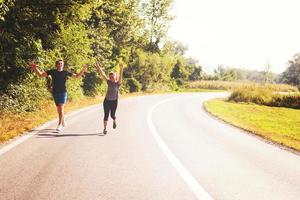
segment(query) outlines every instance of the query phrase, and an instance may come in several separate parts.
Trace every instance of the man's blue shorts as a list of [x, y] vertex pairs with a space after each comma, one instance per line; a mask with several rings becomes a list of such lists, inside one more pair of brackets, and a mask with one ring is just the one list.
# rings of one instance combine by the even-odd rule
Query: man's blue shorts
[[67, 100], [67, 92], [63, 92], [59, 93], [55, 93], [51, 94], [53, 95], [53, 98], [55, 102], [56, 106], [58, 106], [60, 104], [65, 104]]

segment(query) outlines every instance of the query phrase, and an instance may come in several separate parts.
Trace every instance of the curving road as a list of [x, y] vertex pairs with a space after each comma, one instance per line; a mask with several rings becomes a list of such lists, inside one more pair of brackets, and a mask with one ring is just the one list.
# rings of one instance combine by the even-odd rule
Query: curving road
[[[223, 93], [187, 93], [138, 97], [120, 100], [118, 111], [118, 126], [116, 130], [110, 128], [107, 136], [101, 135], [102, 106], [94, 106], [67, 117], [67, 127], [59, 134], [53, 133], [56, 123], [52, 122], [30, 135], [21, 143], [8, 150], [8, 146], [4, 146], [0, 152], [0, 200], [7, 200], [15, 199], [34, 200], [52, 199], [59, 200], [76, 199], [89, 200], [182, 200], [205, 199], [236, 200], [255, 200], [266, 199], [298, 200], [300, 196], [300, 156], [279, 148], [214, 119], [202, 109], [202, 104], [206, 99], [227, 95]], [[13, 146], [15, 142], [8, 145]]]

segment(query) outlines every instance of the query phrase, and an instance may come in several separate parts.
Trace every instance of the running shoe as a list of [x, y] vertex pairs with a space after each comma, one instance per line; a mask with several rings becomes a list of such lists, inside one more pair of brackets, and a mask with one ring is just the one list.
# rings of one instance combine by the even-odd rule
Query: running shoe
[[115, 120], [113, 123], [113, 128], [115, 129], [117, 126]]
[[56, 130], [58, 131], [58, 132], [62, 130], [62, 125], [58, 125]]

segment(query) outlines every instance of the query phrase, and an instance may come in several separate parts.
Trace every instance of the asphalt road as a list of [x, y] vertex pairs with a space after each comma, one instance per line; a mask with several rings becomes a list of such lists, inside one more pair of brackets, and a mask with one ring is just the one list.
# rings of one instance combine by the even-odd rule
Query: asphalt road
[[202, 108], [203, 101], [212, 98], [226, 95], [222, 93], [190, 93], [188, 94], [175, 94], [138, 97], [120, 100], [117, 113], [118, 121], [118, 128], [113, 130], [111, 120], [107, 135], [102, 135], [102, 122], [103, 114], [102, 105], [92, 107], [67, 117], [67, 127], [58, 134], [54, 132], [56, 122], [50, 124], [40, 130], [36, 130], [31, 137], [8, 151], [0, 155], [0, 199], [10, 200], [14, 199], [35, 200], [51, 199], [60, 200], [74, 199], [91, 200], [97, 199], [102, 200], [182, 200], [205, 199], [235, 200], [239, 199], [264, 200], [300, 200], [300, 156], [267, 143], [260, 139], [223, 123], [207, 114]]

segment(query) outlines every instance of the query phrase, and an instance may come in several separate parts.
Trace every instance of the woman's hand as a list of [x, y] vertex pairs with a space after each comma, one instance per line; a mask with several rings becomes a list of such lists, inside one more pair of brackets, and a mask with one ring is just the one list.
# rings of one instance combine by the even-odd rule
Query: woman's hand
[[98, 61], [96, 61], [95, 67], [100, 70], [101, 69], [100, 65]]
[[123, 70], [124, 67], [122, 63], [120, 63], [119, 66], [120, 70]]

